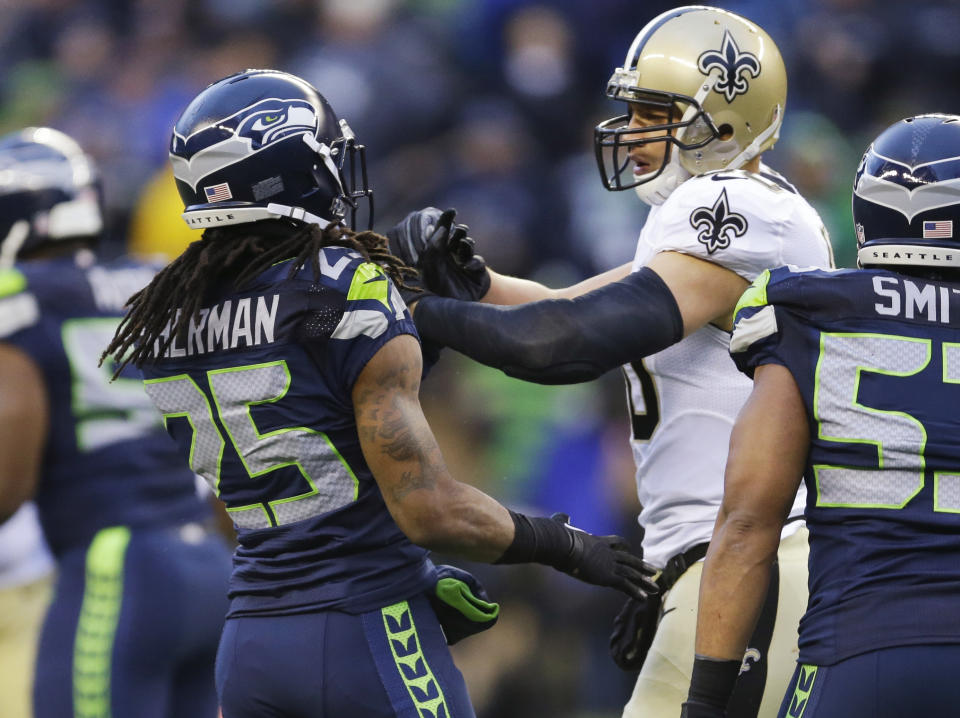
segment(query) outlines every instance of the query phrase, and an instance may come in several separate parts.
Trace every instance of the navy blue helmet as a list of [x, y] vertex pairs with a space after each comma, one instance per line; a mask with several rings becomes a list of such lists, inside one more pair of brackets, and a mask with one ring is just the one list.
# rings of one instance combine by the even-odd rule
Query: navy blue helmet
[[77, 239], [98, 240], [103, 230], [103, 216], [99, 178], [93, 161], [72, 138], [55, 129], [43, 127], [19, 130], [0, 138], [0, 268], [54, 242]]
[[960, 115], [928, 114], [908, 118], [895, 123], [878, 136], [863, 156], [855, 177], [853, 191], [853, 216], [858, 244], [858, 261], [861, 266], [906, 266], [960, 268]]
[[324, 227], [342, 222], [349, 211], [354, 228], [359, 201], [367, 200], [370, 227], [373, 221], [372, 191], [368, 188], [364, 150], [344, 120], [338, 120], [326, 99], [309, 83], [293, 75], [275, 70], [247, 70], [211, 84], [188, 105], [176, 123], [171, 141], [170, 156], [177, 185], [185, 206], [184, 218], [189, 225], [198, 229], [283, 217]]

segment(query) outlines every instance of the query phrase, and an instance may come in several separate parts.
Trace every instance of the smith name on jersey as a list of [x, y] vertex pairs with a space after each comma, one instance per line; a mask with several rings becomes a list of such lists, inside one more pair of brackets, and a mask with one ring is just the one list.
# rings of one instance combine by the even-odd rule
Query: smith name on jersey
[[127, 297], [150, 281], [157, 268], [125, 260], [96, 265], [87, 252], [75, 256], [26, 263], [0, 273], [0, 341], [19, 348], [39, 366], [46, 386], [51, 416], [36, 500], [43, 531], [53, 552], [58, 555], [73, 547], [85, 545], [103, 528], [119, 525], [138, 528], [172, 525], [208, 516], [210, 508], [197, 497], [194, 476], [188, 471], [142, 388], [139, 373], [129, 367], [112, 383], [113, 364], [98, 366], [99, 356], [117, 328]]
[[811, 447], [805, 472], [811, 562], [809, 606], [800, 624], [800, 662], [827, 665], [868, 650], [913, 643], [956, 643], [960, 635], [960, 614], [955, 605], [960, 586], [960, 456], [956, 407], [960, 402], [960, 292], [957, 285], [913, 278], [883, 270], [803, 271], [786, 266], [761, 275], [738, 304], [730, 350], [739, 368], [750, 375], [759, 364], [780, 364], [790, 370], [802, 393], [810, 426]]
[[[670, 557], [710, 539], [723, 489], [723, 475], [732, 425], [751, 390], [751, 383], [737, 372], [728, 355], [729, 333], [710, 323], [669, 348], [625, 367], [633, 426], [633, 449], [637, 467], [638, 496], [643, 507], [639, 519], [645, 529], [644, 554], [652, 564], [662, 566]], [[760, 174], [737, 170], [710, 173], [687, 180], [661, 205], [652, 207], [639, 239], [633, 267], [635, 272], [661, 251], [675, 251], [718, 264], [752, 282], [763, 270], [786, 263], [826, 267], [833, 266], [828, 236], [818, 215], [784, 178], [763, 166]], [[792, 516], [802, 513], [803, 500], [800, 496]]]
[[226, 284], [213, 293], [182, 341], [172, 342], [163, 355], [144, 365], [145, 387], [194, 471], [203, 477], [225, 503], [237, 530], [239, 543], [231, 585], [232, 615], [336, 609], [359, 613], [416, 594], [432, 583], [434, 570], [425, 550], [412, 544], [394, 523], [361, 452], [351, 394], [354, 383], [367, 362], [391, 337], [417, 333], [402, 298], [381, 268], [346, 248], [330, 247], [321, 250], [319, 277], [308, 264], [289, 278], [290, 260], [276, 264], [238, 292]]

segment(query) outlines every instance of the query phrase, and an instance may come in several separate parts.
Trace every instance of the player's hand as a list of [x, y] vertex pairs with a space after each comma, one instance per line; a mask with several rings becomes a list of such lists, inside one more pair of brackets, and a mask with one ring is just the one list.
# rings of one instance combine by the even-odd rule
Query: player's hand
[[726, 718], [726, 710], [704, 703], [688, 700], [682, 704], [681, 714], [681, 718]]
[[427, 289], [439, 295], [467, 301], [480, 300], [490, 288], [490, 276], [482, 257], [474, 253], [474, 240], [467, 234], [469, 229], [465, 224], [455, 224], [456, 210], [450, 209], [442, 211], [432, 206], [411, 213], [387, 232], [391, 251], [407, 264], [419, 270]]
[[609, 648], [611, 657], [619, 668], [626, 671], [636, 671], [640, 670], [650, 646], [657, 624], [660, 601], [660, 596], [650, 595], [639, 599], [631, 597], [626, 602], [614, 621], [614, 627], [610, 637]]
[[421, 256], [428, 242], [434, 234], [440, 220], [444, 218], [444, 226], [448, 231], [456, 212], [450, 209], [445, 213], [435, 207], [427, 207], [410, 213], [396, 225], [386, 232], [391, 253], [399, 258], [410, 267], [418, 267]]
[[566, 561], [556, 568], [587, 583], [615, 588], [636, 599], [641, 599], [650, 594], [656, 594], [659, 590], [652, 577], [657, 572], [655, 568], [647, 564], [630, 548], [625, 539], [619, 536], [596, 536], [569, 525], [569, 515], [557, 513], [550, 518], [562, 524], [571, 535], [573, 545]]

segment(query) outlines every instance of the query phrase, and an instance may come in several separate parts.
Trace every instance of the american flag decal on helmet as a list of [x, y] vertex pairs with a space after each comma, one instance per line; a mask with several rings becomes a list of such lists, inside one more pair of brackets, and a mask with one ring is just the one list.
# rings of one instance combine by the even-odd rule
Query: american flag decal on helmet
[[216, 202], [228, 200], [232, 198], [232, 194], [228, 183], [224, 182], [213, 186], [208, 186], [204, 188], [205, 196], [209, 202]]
[[947, 220], [945, 221], [923, 221], [922, 236], [924, 239], [935, 238], [953, 238], [953, 220]]

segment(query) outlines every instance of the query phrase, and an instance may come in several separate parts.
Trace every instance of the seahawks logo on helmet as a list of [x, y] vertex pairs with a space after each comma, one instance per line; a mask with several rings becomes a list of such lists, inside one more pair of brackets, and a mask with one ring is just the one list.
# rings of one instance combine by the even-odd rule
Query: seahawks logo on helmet
[[294, 135], [317, 133], [319, 119], [313, 106], [305, 100], [268, 98], [259, 101], [228, 117], [217, 121], [187, 138], [174, 132], [171, 145], [171, 158], [175, 176], [195, 189], [201, 179], [282, 140]]
[[854, 178], [854, 195], [874, 204], [899, 212], [909, 224], [920, 213], [956, 205], [960, 190], [960, 178], [950, 177], [959, 173], [960, 157], [952, 156], [932, 161], [913, 164], [883, 156], [871, 146], [862, 159]]
[[748, 73], [753, 78], [759, 77], [761, 65], [756, 55], [749, 52], [741, 52], [735, 40], [729, 31], [725, 29], [720, 51], [712, 50], [702, 53], [698, 59], [698, 67], [704, 75], [709, 75], [712, 69], [719, 69], [720, 77], [713, 89], [723, 94], [727, 102], [731, 103], [738, 95], [747, 93], [750, 84], [744, 74]]
[[692, 212], [689, 219], [691, 226], [699, 231], [697, 240], [706, 246], [709, 255], [719, 250], [729, 247], [732, 239], [743, 235], [748, 230], [748, 222], [743, 215], [730, 211], [725, 187], [712, 207], [699, 207]]

